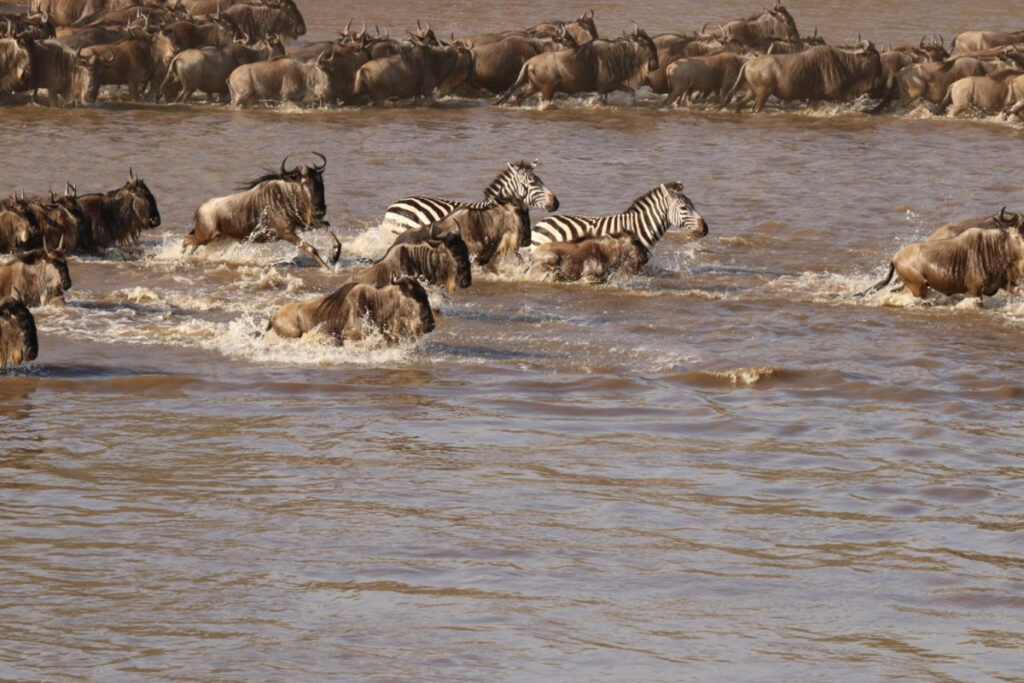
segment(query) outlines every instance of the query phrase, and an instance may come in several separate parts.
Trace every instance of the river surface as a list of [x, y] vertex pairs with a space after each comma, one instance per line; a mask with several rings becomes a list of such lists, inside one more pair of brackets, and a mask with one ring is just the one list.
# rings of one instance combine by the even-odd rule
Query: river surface
[[[39, 308], [40, 358], [0, 379], [0, 680], [631, 680], [975, 681], [1024, 679], [1024, 373], [1024, 301], [1000, 293], [979, 310], [965, 300], [887, 293], [854, 297], [884, 274], [890, 255], [945, 221], [1024, 207], [1022, 130], [993, 120], [945, 120], [922, 109], [874, 118], [842, 106], [754, 115], [661, 109], [614, 98], [608, 107], [580, 98], [543, 111], [446, 100], [432, 107], [302, 111], [115, 104], [61, 112], [35, 106], [0, 109], [0, 192], [57, 190], [69, 179], [83, 192], [117, 188], [134, 168], [156, 195], [164, 222], [134, 249], [72, 259], [67, 306]], [[538, 172], [569, 213], [612, 214], [658, 183], [680, 179], [711, 229], [700, 242], [669, 232], [644, 273], [598, 286], [549, 282], [513, 262], [475, 276], [471, 289], [432, 298], [440, 308], [437, 329], [414, 345], [335, 347], [316, 334], [295, 342], [260, 336], [269, 314], [282, 303], [328, 291], [384, 245], [376, 227], [388, 203], [412, 192], [475, 200], [506, 161], [539, 158]], [[326, 154], [327, 216], [347, 247], [335, 273], [323, 271], [288, 245], [213, 245], [183, 259], [178, 250], [196, 207], [293, 154], [312, 161], [312, 149]], [[1018, 2], [794, 2], [788, 4], [804, 34], [815, 27], [830, 40], [913, 41], [974, 27], [1021, 28]], [[328, 37], [352, 16], [400, 33], [419, 18], [456, 35], [574, 16], [586, 9], [552, 2], [379, 2], [364, 6], [300, 1], [312, 38]], [[592, 2], [601, 33], [617, 34], [635, 20], [656, 34], [757, 12], [758, 3], [654, 0], [643, 4]]]

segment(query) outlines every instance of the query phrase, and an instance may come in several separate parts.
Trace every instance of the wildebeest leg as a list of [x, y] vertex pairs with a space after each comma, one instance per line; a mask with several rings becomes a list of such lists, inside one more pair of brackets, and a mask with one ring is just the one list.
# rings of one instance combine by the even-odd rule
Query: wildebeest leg
[[895, 270], [895, 266], [891, 261], [889, 270], [885, 278], [866, 290], [856, 295], [858, 297], [862, 297], [868, 294], [875, 293], [884, 287], [892, 280]]
[[320, 255], [317, 249], [293, 233], [289, 235], [282, 235], [281, 238], [295, 245], [299, 250], [308, 254], [322, 267], [329, 270], [331, 268]]

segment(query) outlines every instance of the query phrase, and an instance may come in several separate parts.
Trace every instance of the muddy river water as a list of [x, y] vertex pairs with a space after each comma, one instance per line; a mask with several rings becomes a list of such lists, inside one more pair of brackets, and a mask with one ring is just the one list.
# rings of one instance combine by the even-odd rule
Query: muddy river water
[[[607, 107], [584, 97], [541, 112], [447, 99], [432, 107], [301, 111], [114, 104], [58, 112], [37, 106], [0, 109], [0, 191], [44, 192], [71, 179], [82, 192], [119, 187], [132, 166], [157, 197], [164, 222], [134, 249], [72, 259], [67, 306], [39, 308], [40, 358], [0, 379], [0, 680], [594, 680], [1019, 680], [1024, 674], [1024, 427], [1024, 301], [1001, 293], [979, 310], [957, 299], [914, 300], [906, 294], [854, 295], [881, 277], [892, 253], [945, 221], [1024, 206], [1022, 128], [992, 120], [946, 120], [920, 108], [875, 118], [838, 105], [749, 114], [667, 110], [614, 97]], [[413, 192], [474, 200], [506, 162], [538, 158], [538, 172], [568, 213], [612, 214], [658, 183], [679, 179], [711, 228], [700, 242], [670, 231], [643, 273], [598, 286], [547, 282], [513, 263], [475, 276], [471, 289], [433, 298], [441, 311], [435, 332], [400, 348], [334, 347], [317, 335], [294, 342], [259, 336], [270, 313], [284, 302], [330, 290], [357, 261], [380, 253], [377, 225], [388, 203]], [[183, 259], [178, 250], [196, 207], [292, 154], [325, 154], [327, 215], [346, 247], [335, 273], [322, 271], [287, 245], [216, 245]], [[1020, 29], [1019, 5], [1009, 2], [793, 2], [787, 5], [805, 34], [814, 28], [831, 41], [907, 42], [977, 27]], [[380, 2], [364, 6], [300, 1], [312, 38], [328, 38], [352, 16], [400, 33], [421, 18], [455, 35], [578, 15], [586, 8], [547, 2]], [[746, 16], [759, 4], [656, 0], [641, 4], [592, 2], [601, 33], [616, 34], [636, 20], [653, 34]]]

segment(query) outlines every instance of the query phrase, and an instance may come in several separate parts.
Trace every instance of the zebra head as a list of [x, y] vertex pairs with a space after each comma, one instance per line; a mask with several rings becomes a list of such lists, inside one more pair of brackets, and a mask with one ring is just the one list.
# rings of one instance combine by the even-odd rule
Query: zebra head
[[508, 163], [506, 168], [491, 184], [484, 192], [487, 197], [498, 202], [514, 199], [522, 202], [526, 205], [552, 212], [558, 210], [559, 204], [556, 195], [547, 188], [534, 170], [537, 162], [518, 161]]
[[692, 202], [683, 192], [683, 183], [677, 181], [661, 186], [668, 198], [667, 217], [670, 225], [686, 229], [693, 237], [702, 237], [708, 234], [708, 225], [701, 215], [697, 212]]

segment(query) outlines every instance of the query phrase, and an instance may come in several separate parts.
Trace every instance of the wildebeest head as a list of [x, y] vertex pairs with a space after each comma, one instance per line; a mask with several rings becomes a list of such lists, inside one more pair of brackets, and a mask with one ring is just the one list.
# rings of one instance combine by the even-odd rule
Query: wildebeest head
[[130, 167], [128, 182], [121, 188], [120, 192], [130, 194], [133, 212], [140, 222], [145, 222], [149, 228], [160, 226], [161, 219], [155, 198], [144, 181], [136, 176]]
[[96, 73], [100, 56], [95, 54], [87, 57], [81, 56], [81, 48], [76, 52], [76, 60], [71, 77], [71, 99], [77, 103], [85, 103], [88, 99], [90, 93], [94, 91], [98, 92], [99, 85], [96, 81]]
[[31, 241], [34, 236], [41, 233], [41, 228], [35, 213], [27, 200], [23, 197], [13, 197], [0, 201], [0, 248], [11, 250], [21, 247]]
[[470, 256], [467, 244], [459, 232], [442, 232], [437, 224], [431, 224], [430, 229], [430, 236], [427, 244], [445, 249], [451, 257], [456, 266], [456, 283], [458, 287], [463, 288], [471, 286], [472, 281]]
[[594, 18], [594, 10], [589, 9], [572, 22], [579, 29], [575, 32], [578, 35], [573, 38], [582, 37], [582, 32], [584, 31], [589, 34], [591, 40], [599, 38], [598, 32]]
[[321, 159], [321, 163], [313, 166], [305, 165], [297, 166], [291, 169], [286, 168], [287, 157], [282, 161], [280, 172], [277, 176], [281, 179], [299, 183], [309, 192], [314, 217], [321, 220], [326, 213], [326, 208], [324, 195], [323, 172], [326, 166], [326, 157], [318, 152], [312, 153]]
[[781, 1], [777, 1], [773, 9], [769, 11], [770, 15], [779, 22], [785, 25], [786, 29], [786, 38], [792, 40], [799, 40], [799, 35], [794, 18], [782, 4]]
[[0, 370], [5, 369], [10, 365], [17, 365], [25, 361], [35, 360], [38, 353], [38, 343], [35, 322], [32, 314], [21, 298], [16, 296], [6, 298], [0, 302]]
[[419, 333], [430, 333], [435, 327], [435, 322], [426, 289], [415, 278], [407, 277], [401, 277], [392, 282], [401, 292], [405, 296], [413, 300], [418, 308]]
[[636, 44], [640, 53], [647, 60], [646, 69], [649, 73], [655, 71], [659, 68], [658, 52], [655, 44], [646, 31], [634, 23], [634, 30], [630, 37], [632, 41]]
[[294, 35], [299, 36], [306, 34], [307, 30], [303, 17], [293, 0], [268, 0], [267, 5], [282, 10], [287, 18], [287, 23], [294, 28]]
[[673, 226], [687, 229], [693, 236], [705, 236], [708, 232], [708, 225], [701, 215], [696, 210], [692, 202], [683, 192], [684, 187], [682, 182], [677, 181], [662, 186], [670, 199], [668, 214], [669, 223]]
[[65, 253], [63, 249], [63, 239], [54, 249], [47, 246], [44, 239], [44, 247], [17, 253], [15, 258], [26, 266], [37, 266], [41, 270], [32, 276], [33, 286], [35, 290], [34, 294], [25, 293], [28, 303], [34, 303], [37, 299], [41, 305], [53, 300], [62, 301], [64, 292], [70, 289], [72, 285]]

